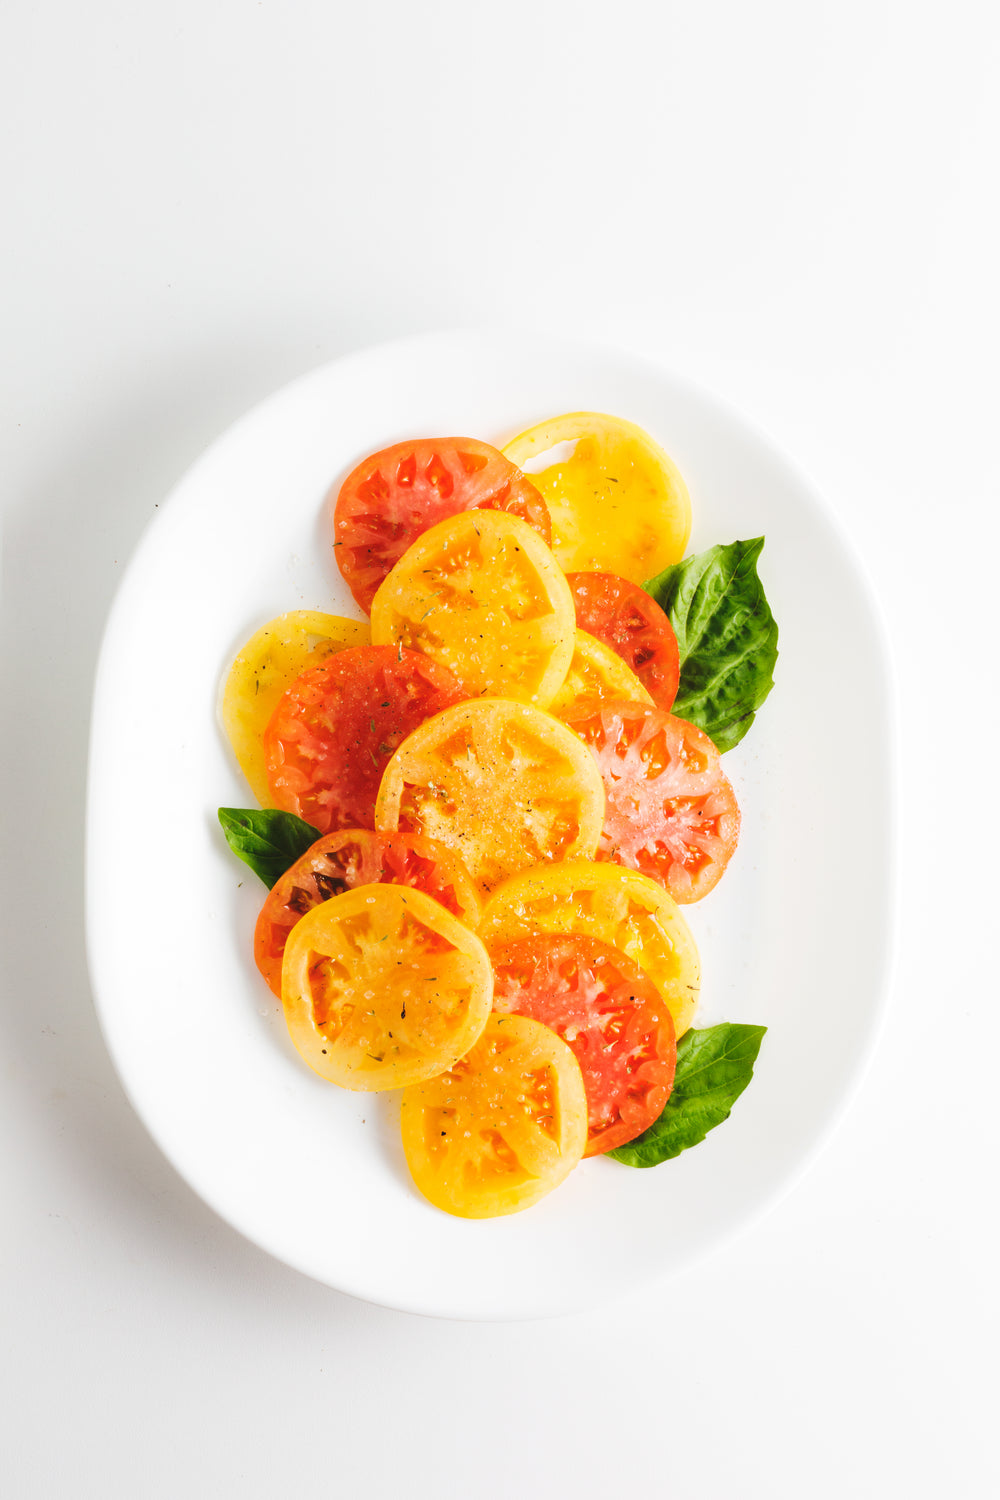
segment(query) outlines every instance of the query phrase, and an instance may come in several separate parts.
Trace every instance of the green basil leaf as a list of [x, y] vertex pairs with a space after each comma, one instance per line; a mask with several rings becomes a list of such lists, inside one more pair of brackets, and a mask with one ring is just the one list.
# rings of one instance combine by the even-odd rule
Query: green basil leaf
[[676, 1073], [672, 1092], [661, 1115], [646, 1131], [630, 1142], [606, 1154], [634, 1167], [652, 1167], [703, 1141], [708, 1132], [727, 1119], [735, 1101], [749, 1084], [766, 1027], [726, 1023], [702, 1030], [688, 1030], [678, 1043]]
[[773, 685], [773, 672], [777, 657], [778, 630], [756, 570], [756, 562], [765, 542], [762, 537], [713, 547], [668, 568], [643, 586], [668, 614], [677, 636], [681, 666], [679, 690], [672, 712], [704, 730], [721, 752], [731, 749], [743, 738]]
[[321, 837], [319, 831], [295, 815], [275, 809], [253, 809], [220, 808], [217, 813], [228, 843], [233, 852], [249, 866], [270, 889], [282, 874]]

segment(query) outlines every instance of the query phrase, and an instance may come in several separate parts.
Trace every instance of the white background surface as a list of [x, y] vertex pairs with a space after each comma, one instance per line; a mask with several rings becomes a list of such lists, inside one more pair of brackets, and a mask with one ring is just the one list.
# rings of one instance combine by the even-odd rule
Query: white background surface
[[[1000, 1479], [995, 1443], [997, 1052], [994, 579], [998, 529], [998, 25], [987, 4], [803, 3], [435, 4], [61, 3], [15, 0], [0, 38], [5, 228], [0, 244], [5, 515], [3, 1088], [0, 1094], [3, 1247], [2, 1490], [12, 1497], [433, 1496], [448, 1500], [650, 1492], [688, 1500], [995, 1495]], [[384, 336], [487, 319], [593, 332], [658, 357], [735, 401], [810, 473], [838, 509], [877, 586], [895, 646], [900, 693], [901, 921], [894, 1000], [878, 1054], [846, 1123], [813, 1171], [767, 1220], [680, 1280], [586, 1316], [506, 1326], [437, 1323], [356, 1304], [272, 1262], [215, 1219], [163, 1162], [124, 1100], [94, 1022], [82, 947], [82, 814], [88, 704], [99, 633], [121, 568], [161, 496], [213, 436], [256, 399], [317, 362]], [[151, 787], [137, 824], [134, 881], [152, 859], [163, 788]], [[830, 702], [830, 727], [849, 757], [865, 755], [865, 729], [846, 702]], [[851, 918], [848, 890], [829, 931]]]

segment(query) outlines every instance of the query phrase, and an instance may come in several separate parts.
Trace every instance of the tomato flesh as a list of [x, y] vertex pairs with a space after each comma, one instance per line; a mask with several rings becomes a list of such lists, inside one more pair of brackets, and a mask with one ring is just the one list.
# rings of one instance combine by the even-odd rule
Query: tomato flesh
[[636, 583], [611, 573], [597, 572], [577, 572], [566, 575], [575, 603], [577, 626], [612, 648], [627, 664], [659, 707], [669, 711], [676, 697], [679, 681], [679, 652], [675, 633], [666, 614], [651, 596]]
[[733, 788], [721, 768], [721, 755], [706, 734], [695, 726], [660, 709], [639, 704], [615, 703], [594, 705], [569, 724], [591, 748], [604, 781], [606, 800], [605, 821], [596, 857], [629, 866], [659, 881], [680, 904], [701, 900], [718, 882], [736, 848], [741, 817]]
[[547, 544], [551, 542], [551, 526], [547, 506], [535, 486], [504, 455], [487, 443], [467, 438], [444, 438], [402, 442], [368, 457], [349, 475], [339, 491], [334, 508], [335, 551], [338, 565], [357, 603], [368, 613], [376, 591], [397, 561], [422, 532], [448, 517], [475, 507], [509, 512], [528, 522]]
[[671, 1092], [676, 1062], [676, 1041], [670, 1012], [652, 980], [621, 952], [598, 940], [575, 936], [539, 936], [491, 952], [494, 971], [494, 1012], [528, 1015], [555, 1030], [573, 1050], [582, 1071], [588, 1104], [588, 1136], [584, 1156], [598, 1155], [634, 1139], [660, 1115]]
[[362, 885], [380, 883], [405, 885], [425, 891], [472, 929], [477, 925], [481, 907], [469, 874], [455, 854], [433, 840], [407, 833], [384, 835], [362, 829], [341, 830], [319, 840], [279, 878], [264, 901], [255, 929], [254, 954], [258, 969], [277, 997], [281, 997], [281, 968], [290, 931], [309, 910], [343, 892]]
[[463, 698], [462, 687], [446, 667], [401, 647], [365, 646], [342, 651], [325, 664], [302, 673], [284, 693], [264, 734], [264, 748], [271, 796], [276, 807], [295, 813], [324, 834], [342, 828], [373, 828], [375, 799], [384, 769], [399, 744], [424, 720]]

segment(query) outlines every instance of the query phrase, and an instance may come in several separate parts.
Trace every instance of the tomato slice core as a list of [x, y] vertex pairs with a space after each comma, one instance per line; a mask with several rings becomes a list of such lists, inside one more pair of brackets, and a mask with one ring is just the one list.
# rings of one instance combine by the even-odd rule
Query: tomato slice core
[[620, 951], [596, 939], [573, 936], [538, 935], [490, 952], [494, 970], [494, 1012], [527, 1015], [550, 1027], [570, 1045], [582, 1070], [588, 1105], [588, 1135], [585, 1156], [601, 1154], [635, 1138], [659, 1116], [671, 1092], [676, 1061], [675, 1035], [670, 1011], [651, 979]]

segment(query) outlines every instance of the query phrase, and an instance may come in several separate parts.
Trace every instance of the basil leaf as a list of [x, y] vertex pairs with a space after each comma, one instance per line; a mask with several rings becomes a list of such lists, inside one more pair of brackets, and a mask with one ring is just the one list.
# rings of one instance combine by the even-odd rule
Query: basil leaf
[[321, 836], [318, 830], [293, 814], [275, 809], [253, 809], [219, 808], [218, 817], [228, 843], [233, 852], [249, 866], [270, 889], [282, 874]]
[[777, 657], [778, 630], [756, 570], [756, 562], [765, 542], [762, 537], [713, 547], [668, 568], [643, 586], [668, 614], [677, 636], [681, 666], [679, 689], [672, 712], [701, 728], [722, 752], [731, 749], [743, 738], [773, 686], [773, 671]]
[[702, 1030], [688, 1030], [678, 1043], [676, 1071], [672, 1093], [661, 1115], [648, 1129], [632, 1141], [606, 1154], [634, 1167], [652, 1167], [703, 1141], [708, 1132], [727, 1119], [735, 1101], [749, 1084], [766, 1027], [725, 1023]]

